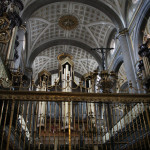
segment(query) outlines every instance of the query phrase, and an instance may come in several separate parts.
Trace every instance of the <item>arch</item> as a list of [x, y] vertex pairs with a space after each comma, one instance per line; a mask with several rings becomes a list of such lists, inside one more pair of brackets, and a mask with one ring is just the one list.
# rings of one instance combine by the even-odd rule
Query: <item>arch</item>
[[70, 1], [86, 4], [91, 6], [97, 9], [98, 9], [107, 15], [112, 21], [116, 26], [116, 28], [119, 28], [120, 30], [124, 28], [123, 24], [120, 18], [116, 12], [111, 9], [111, 8], [102, 2], [101, 1], [93, 0], [60, 0], [62, 1], [58, 0], [37, 0], [35, 1], [29, 5], [27, 7], [24, 11], [22, 15], [22, 17], [23, 21], [24, 21], [28, 20], [31, 15], [32, 14], [41, 7], [45, 5], [57, 2]]
[[122, 65], [123, 61], [123, 57], [121, 56], [119, 56], [115, 61], [113, 67], [112, 66], [113, 69], [112, 70], [116, 72], [118, 72], [121, 65]]
[[115, 33], [116, 35], [117, 30], [114, 28], [111, 32], [107, 41], [107, 46], [109, 46], [111, 42], [112, 39], [115, 38]]
[[147, 1], [143, 6], [140, 12], [138, 13], [141, 14], [137, 19], [138, 21], [137, 20], [136, 25], [137, 23], [135, 31], [136, 35], [134, 35], [135, 40], [134, 45], [136, 52], [136, 57], [138, 57], [138, 50], [139, 44], [142, 44], [143, 38], [142, 40], [143, 34], [143, 32], [141, 32], [145, 29], [149, 16], [150, 18], [150, 2]]
[[41, 45], [34, 50], [29, 57], [27, 66], [31, 68], [32, 66], [32, 64], [37, 55], [44, 50], [50, 47], [60, 45], [70, 45], [75, 46], [81, 48], [91, 54], [95, 59], [99, 65], [100, 67], [101, 65], [101, 58], [96, 51], [91, 51], [91, 47], [79, 41], [67, 39], [58, 39], [56, 40], [52, 40]]

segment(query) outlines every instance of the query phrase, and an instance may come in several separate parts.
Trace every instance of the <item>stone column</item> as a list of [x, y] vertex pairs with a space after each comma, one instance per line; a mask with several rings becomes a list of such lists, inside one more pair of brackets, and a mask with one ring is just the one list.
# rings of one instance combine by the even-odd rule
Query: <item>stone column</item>
[[[13, 57], [14, 53], [14, 46], [16, 38], [17, 30], [18, 32], [18, 27], [14, 27], [16, 28], [13, 28], [11, 37], [7, 51], [7, 53], [6, 60], [13, 59], [14, 55]], [[6, 64], [8, 63], [7, 61]]]
[[19, 46], [17, 48], [18, 53], [19, 57], [15, 62], [15, 66], [14, 66], [16, 70], [18, 67], [19, 67], [21, 58], [21, 53], [23, 49], [24, 36], [26, 31], [25, 26], [24, 28], [23, 26], [19, 28], [18, 33], [18, 38]]
[[[129, 36], [128, 31], [129, 30], [125, 29], [124, 30], [119, 32], [119, 36], [118, 36], [120, 43], [122, 51], [122, 54], [124, 62], [125, 69], [127, 76], [128, 84], [129, 82], [130, 81], [131, 81], [134, 88], [137, 88], [136, 75], [136, 68], [134, 66], [134, 59], [132, 51], [131, 42]], [[135, 90], [134, 92], [136, 92]]]

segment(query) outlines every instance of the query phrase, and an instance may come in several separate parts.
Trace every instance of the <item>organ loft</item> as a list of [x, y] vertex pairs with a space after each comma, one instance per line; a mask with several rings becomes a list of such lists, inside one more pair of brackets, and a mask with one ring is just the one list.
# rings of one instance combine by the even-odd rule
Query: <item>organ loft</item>
[[[64, 136], [68, 137], [72, 134], [76, 137], [81, 136], [85, 136], [83, 135], [79, 135], [82, 133], [80, 132], [76, 132], [74, 131], [80, 130], [84, 131], [84, 132], [89, 129], [86, 128], [91, 128], [91, 124], [94, 130], [95, 126], [94, 103], [70, 102], [62, 102], [61, 104], [56, 102], [39, 102], [38, 111], [39, 109], [38, 116], [38, 121], [37, 126], [40, 133], [39, 135], [42, 140], [42, 141], [49, 136], [51, 137], [55, 136], [55, 140], [58, 145], [58, 137], [61, 144], [65, 143], [64, 142], [63, 140]], [[59, 62], [59, 78], [55, 79], [55, 80], [54, 84], [58, 86], [52, 88], [50, 85], [50, 76], [52, 75], [45, 70], [42, 71], [38, 74], [40, 86], [38, 86], [36, 90], [39, 91], [45, 91], [47, 90], [52, 91], [58, 87], [58, 90], [64, 92], [80, 91], [82, 89], [77, 84], [74, 79], [74, 68], [73, 57], [66, 53], [62, 53], [64, 54], [60, 54], [57, 58]], [[94, 92], [94, 76], [96, 76], [96, 72], [95, 74], [87, 73], [84, 78], [85, 86], [82, 90], [86, 90], [87, 93], [91, 93]], [[70, 135], [68, 135], [68, 130], [70, 130]], [[82, 122], [82, 126], [78, 124]], [[75, 141], [79, 141], [78, 137]], [[67, 143], [70, 141], [66, 140], [65, 142]], [[103, 117], [100, 119], [103, 120]], [[103, 116], [102, 113], [101, 116]]]

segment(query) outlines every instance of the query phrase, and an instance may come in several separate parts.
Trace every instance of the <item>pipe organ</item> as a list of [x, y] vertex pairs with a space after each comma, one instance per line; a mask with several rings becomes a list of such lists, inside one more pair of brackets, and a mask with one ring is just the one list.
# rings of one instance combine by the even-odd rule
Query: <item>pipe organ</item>
[[[62, 87], [62, 92], [72, 92], [72, 88], [73, 74], [73, 70], [74, 64], [72, 60], [72, 56], [68, 55], [70, 54], [63, 54], [65, 53], [61, 54], [58, 56], [59, 64], [61, 80], [60, 80]], [[72, 101], [69, 106], [68, 104], [68, 102], [63, 102], [62, 105], [62, 109], [63, 123], [65, 124], [65, 128], [68, 127], [68, 123], [69, 119], [68, 121], [69, 115], [68, 117], [69, 112], [69, 108], [67, 107], [70, 107], [70, 110], [73, 110], [72, 109]], [[73, 111], [70, 111], [70, 116], [72, 119], [72, 112]]]
[[[94, 77], [92, 73], [90, 72], [84, 75], [85, 86], [87, 89], [87, 93], [94, 93], [95, 92], [94, 89], [95, 91], [94, 87], [95, 89], [94, 84], [95, 80], [94, 82]], [[87, 104], [88, 108], [88, 116], [94, 117], [94, 104], [93, 103], [89, 103]]]
[[[47, 89], [47, 83], [48, 83], [51, 76], [51, 75], [48, 71], [44, 70], [41, 72], [40, 72], [38, 76], [39, 76], [39, 84], [36, 89], [36, 91], [46, 91]], [[45, 121], [44, 117], [45, 119], [45, 114], [47, 107], [47, 103], [45, 102], [39, 102], [38, 109], [39, 110], [38, 113], [38, 120], [37, 127], [42, 126], [43, 126], [45, 125]]]

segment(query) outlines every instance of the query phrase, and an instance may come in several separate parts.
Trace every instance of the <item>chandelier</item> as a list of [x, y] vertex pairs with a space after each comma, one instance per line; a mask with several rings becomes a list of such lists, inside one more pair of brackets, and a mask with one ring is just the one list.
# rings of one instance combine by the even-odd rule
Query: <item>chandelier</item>
[[100, 76], [101, 78], [98, 84], [99, 89], [103, 92], [101, 93], [111, 93], [112, 91], [112, 89], [116, 82], [118, 78], [118, 77], [114, 71], [111, 71], [109, 74], [108, 70], [103, 70], [100, 72]]
[[108, 70], [106, 70], [106, 63], [105, 61], [106, 51], [109, 51], [113, 49], [114, 48], [95, 48], [90, 50], [100, 50], [100, 52], [102, 55], [102, 68], [103, 70], [99, 73], [100, 79], [101, 80], [99, 80], [97, 85], [99, 90], [103, 93], [111, 93], [112, 91], [112, 89], [118, 79], [118, 77], [114, 71], [111, 71], [110, 74]]

